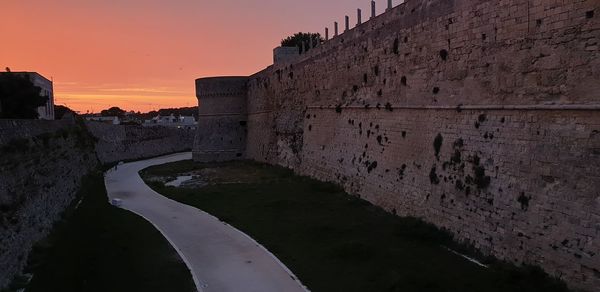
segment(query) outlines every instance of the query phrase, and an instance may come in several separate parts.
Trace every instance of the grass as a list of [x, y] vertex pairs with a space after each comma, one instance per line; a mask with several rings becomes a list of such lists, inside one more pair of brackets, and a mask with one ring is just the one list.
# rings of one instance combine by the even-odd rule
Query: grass
[[[296, 274], [311, 291], [518, 291], [567, 291], [563, 283], [549, 277], [537, 267], [518, 267], [488, 258], [489, 269], [482, 268], [448, 251], [445, 247], [450, 247], [456, 250], [468, 250], [452, 240], [449, 234], [416, 218], [402, 218], [391, 214], [365, 201], [347, 194], [334, 185], [320, 182], [309, 178], [296, 176], [289, 170], [248, 162], [237, 162], [218, 164], [196, 164], [190, 161], [183, 161], [148, 168], [141, 172], [145, 179], [155, 176], [173, 176], [179, 173], [211, 173], [208, 186], [194, 189], [186, 188], [165, 187], [163, 183], [147, 181], [150, 186], [165, 196], [206, 211], [250, 235], [272, 252]], [[235, 170], [244, 174], [242, 179], [236, 179], [230, 174]]]
[[63, 221], [57, 223], [50, 236], [35, 246], [30, 258], [27, 272], [33, 273], [34, 277], [27, 287], [27, 292], [45, 291], [196, 291], [189, 270], [165, 238], [148, 222], [134, 214], [108, 204], [102, 173], [98, 172], [84, 179], [80, 193], [83, 200], [77, 209], [73, 208]]

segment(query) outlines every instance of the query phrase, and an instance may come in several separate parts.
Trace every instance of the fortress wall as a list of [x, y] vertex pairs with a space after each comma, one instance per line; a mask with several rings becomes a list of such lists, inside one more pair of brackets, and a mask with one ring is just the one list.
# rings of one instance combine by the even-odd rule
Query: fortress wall
[[97, 140], [95, 147], [98, 158], [102, 164], [153, 157], [171, 153], [187, 151], [192, 148], [194, 136], [194, 131], [185, 129], [179, 129], [164, 127], [146, 127], [131, 125], [115, 125], [91, 121], [85, 123], [90, 132]]
[[292, 63], [276, 64], [250, 77], [248, 84], [248, 158], [289, 167], [302, 174], [339, 183], [349, 191], [402, 216], [416, 216], [450, 230], [460, 239], [471, 242], [483, 251], [513, 262], [535, 264], [578, 287], [594, 290], [600, 285], [600, 14], [598, 2], [594, 0], [486, 0], [422, 1], [412, 0], [325, 43]]
[[83, 176], [95, 167], [97, 163], [92, 140], [81, 126], [72, 121], [12, 120], [0, 120], [0, 267], [0, 289], [5, 287], [26, 265], [29, 253], [34, 243], [44, 238], [50, 231], [54, 223], [60, 219], [61, 214], [74, 200]]
[[0, 121], [0, 146], [16, 139], [21, 139], [27, 137], [31, 137], [47, 133], [51, 133], [67, 127], [75, 125], [74, 120], [57, 120], [53, 121], [41, 120], [26, 120], [4, 119]]
[[[316, 117], [304, 122], [313, 130], [305, 132], [301, 166], [297, 171], [325, 180], [340, 183], [350, 192], [399, 215], [419, 217], [451, 231], [459, 238], [469, 241], [482, 251], [513, 262], [540, 265], [552, 274], [588, 287], [598, 287], [598, 267], [600, 204], [598, 189], [600, 182], [600, 120], [597, 112], [587, 111], [464, 110], [459, 114], [454, 110], [433, 110], [407, 109], [375, 112], [371, 110], [353, 109], [334, 116], [327, 110], [314, 110]], [[440, 145], [437, 157], [434, 144], [437, 137]]]
[[27, 262], [28, 255], [34, 243], [44, 238], [67, 207], [72, 204], [80, 185], [82, 177], [95, 168], [99, 162], [108, 163], [154, 156], [191, 149], [194, 133], [190, 131], [158, 127], [146, 128], [135, 126], [123, 126], [92, 122], [80, 123], [74, 120], [47, 121], [41, 120], [0, 120], [0, 289], [6, 287], [15, 275], [21, 272]]
[[193, 156], [195, 161], [227, 160], [244, 158], [246, 144], [247, 120], [246, 98], [247, 94], [247, 77], [218, 77], [214, 78], [204, 78], [196, 80], [196, 89], [199, 107], [198, 129], [195, 136]]

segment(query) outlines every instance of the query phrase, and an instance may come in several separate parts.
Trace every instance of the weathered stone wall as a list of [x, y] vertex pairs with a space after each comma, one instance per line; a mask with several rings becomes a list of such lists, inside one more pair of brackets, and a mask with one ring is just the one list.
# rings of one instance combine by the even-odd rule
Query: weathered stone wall
[[58, 120], [50, 122], [35, 120], [10, 120], [0, 120], [0, 145], [4, 145], [13, 140], [25, 137], [31, 137], [47, 133], [55, 132], [59, 129], [76, 125], [73, 119]]
[[194, 137], [194, 131], [190, 130], [164, 127], [146, 127], [130, 125], [115, 125], [98, 122], [88, 121], [86, 125], [92, 135], [97, 139], [96, 146], [96, 153], [101, 163], [106, 164], [122, 161], [133, 160], [157, 156], [170, 153], [186, 151], [192, 148]]
[[55, 221], [73, 200], [80, 186], [81, 178], [96, 166], [99, 162], [106, 163], [150, 157], [175, 152], [189, 150], [193, 142], [193, 131], [158, 127], [146, 128], [134, 126], [122, 126], [91, 122], [81, 123], [74, 120], [47, 121], [39, 120], [0, 120], [0, 289], [8, 284], [14, 276], [20, 272], [26, 264], [27, 258], [33, 244], [47, 235]]
[[248, 84], [248, 117], [247, 158], [292, 167], [299, 173], [342, 184], [347, 190], [400, 215], [416, 216], [450, 230], [460, 239], [470, 241], [483, 251], [513, 262], [536, 264], [577, 287], [598, 291], [600, 283], [600, 4], [597, 0], [411, 0], [327, 42], [290, 64], [275, 65], [250, 77]]
[[246, 144], [247, 122], [247, 111], [246, 107], [247, 91], [247, 77], [217, 77], [213, 78], [203, 78], [196, 80], [196, 89], [199, 106], [198, 129], [195, 136], [193, 156], [195, 161], [213, 161], [230, 160], [244, 158]]
[[60, 215], [73, 200], [80, 186], [81, 178], [97, 165], [97, 160], [94, 152], [93, 141], [82, 126], [72, 121], [14, 120], [0, 120], [0, 289], [8, 284], [23, 268], [26, 263], [29, 251], [34, 243], [46, 236]]

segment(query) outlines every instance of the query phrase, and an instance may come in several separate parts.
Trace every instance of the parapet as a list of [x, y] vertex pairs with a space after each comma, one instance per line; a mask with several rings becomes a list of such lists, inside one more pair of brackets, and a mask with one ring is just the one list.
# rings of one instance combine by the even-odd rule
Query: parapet
[[230, 96], [246, 96], [246, 92], [248, 77], [246, 76], [227, 76], [223, 77], [216, 77], [202, 78], [196, 79], [196, 95], [198, 99], [205, 97]]
[[299, 48], [297, 47], [278, 47], [273, 50], [273, 60], [274, 64], [293, 61], [299, 56]]

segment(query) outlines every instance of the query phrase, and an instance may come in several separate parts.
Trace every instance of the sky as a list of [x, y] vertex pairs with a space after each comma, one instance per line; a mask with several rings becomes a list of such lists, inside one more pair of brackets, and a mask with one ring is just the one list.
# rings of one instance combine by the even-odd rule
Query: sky
[[[116, 105], [124, 109], [144, 112], [162, 108], [198, 105], [195, 95], [194, 80], [200, 77], [254, 74], [272, 64], [272, 50], [287, 36], [300, 31], [324, 33], [326, 25], [332, 31], [333, 22], [338, 21], [342, 29], [344, 15], [350, 15], [352, 25], [356, 22], [356, 8], [363, 9], [363, 21], [367, 18], [371, 3], [367, 0], [116, 0], [0, 0], [3, 21], [0, 27], [0, 71], [7, 67], [14, 71], [35, 71], [54, 81], [55, 104], [65, 105], [81, 113], [96, 112]], [[378, 14], [385, 8], [388, 0], [377, 0]], [[402, 1], [394, 0], [395, 5]]]

